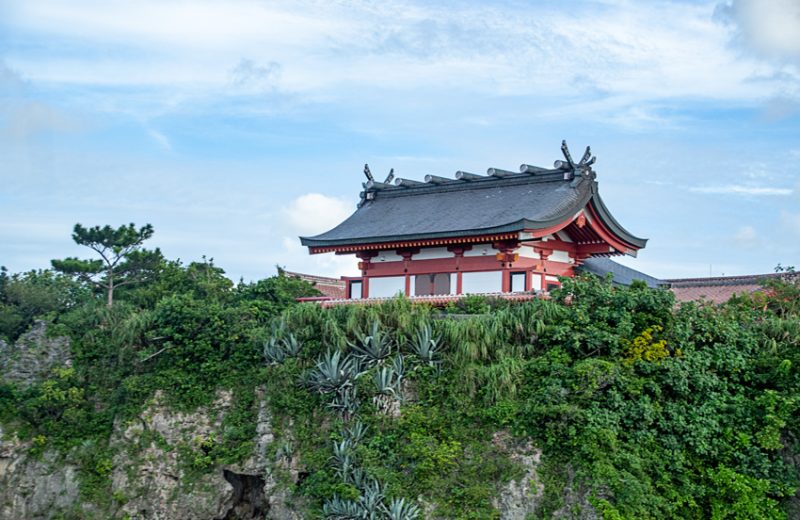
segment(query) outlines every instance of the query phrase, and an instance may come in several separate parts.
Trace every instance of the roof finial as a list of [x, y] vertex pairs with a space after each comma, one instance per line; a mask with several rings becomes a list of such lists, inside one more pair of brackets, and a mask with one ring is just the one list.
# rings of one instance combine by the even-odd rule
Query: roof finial
[[364, 173], [368, 180], [369, 181], [374, 181], [374, 178], [369, 168], [368, 164], [365, 163], [364, 168]]
[[562, 140], [561, 150], [570, 168], [574, 170], [575, 168], [575, 164], [572, 158], [567, 145], [566, 140]]
[[564, 180], [570, 180], [577, 176], [588, 178], [594, 178], [595, 174], [590, 166], [595, 163], [596, 157], [592, 156], [590, 147], [588, 145], [579, 163], [576, 164], [572, 158], [565, 140], [563, 140], [561, 147], [562, 153], [567, 161], [555, 160], [554, 167], [565, 171]]
[[394, 170], [395, 169], [391, 168], [389, 173], [384, 182], [385, 184], [389, 184], [393, 181], [394, 177]]

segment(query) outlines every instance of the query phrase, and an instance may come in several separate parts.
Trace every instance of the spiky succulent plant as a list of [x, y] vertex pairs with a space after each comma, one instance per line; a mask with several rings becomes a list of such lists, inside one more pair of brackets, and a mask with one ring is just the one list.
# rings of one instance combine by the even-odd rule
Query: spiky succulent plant
[[303, 345], [292, 333], [290, 333], [281, 339], [280, 343], [282, 347], [286, 357], [295, 357], [299, 356]]
[[272, 337], [263, 344], [263, 355], [267, 364], [281, 364], [285, 359], [285, 353], [279, 341], [276, 337]]
[[377, 479], [371, 479], [365, 483], [358, 501], [361, 506], [366, 516], [363, 518], [374, 519], [383, 517], [382, 513], [385, 508], [383, 501], [385, 497], [384, 487]]
[[320, 359], [317, 362], [314, 368], [307, 373], [304, 381], [307, 386], [320, 393], [326, 393], [339, 392], [343, 389], [352, 386], [354, 381], [362, 374], [361, 365], [359, 359], [351, 356], [342, 357], [342, 352], [338, 350], [333, 351], [329, 351]]
[[402, 354], [398, 353], [395, 357], [392, 362], [392, 367], [397, 377], [397, 385], [399, 386], [406, 374], [405, 359]]
[[392, 351], [392, 339], [381, 330], [379, 322], [376, 321], [372, 323], [369, 334], [362, 336], [356, 343], [348, 343], [353, 352], [353, 355], [364, 361], [368, 365], [380, 364], [390, 356]]
[[330, 402], [327, 406], [337, 412], [345, 421], [349, 421], [356, 413], [360, 404], [358, 396], [357, 388], [353, 386], [348, 386], [337, 391]]
[[396, 392], [396, 375], [392, 367], [382, 367], [374, 373], [372, 381], [377, 393], [381, 395], [393, 396]]
[[369, 427], [365, 425], [360, 421], [356, 421], [351, 426], [344, 428], [340, 433], [343, 439], [349, 439], [354, 446], [360, 443], [363, 439]]
[[417, 506], [403, 498], [393, 498], [390, 502], [388, 506], [384, 505], [383, 508], [383, 512], [387, 520], [415, 520], [420, 517], [421, 511]]
[[424, 324], [419, 327], [411, 344], [412, 351], [421, 362], [430, 366], [437, 366], [441, 361], [440, 359], [442, 348], [439, 337], [434, 337], [431, 328], [429, 324]]
[[337, 496], [335, 496], [323, 504], [323, 512], [327, 520], [358, 520], [363, 518], [362, 514], [364, 509], [355, 501], [343, 499]]

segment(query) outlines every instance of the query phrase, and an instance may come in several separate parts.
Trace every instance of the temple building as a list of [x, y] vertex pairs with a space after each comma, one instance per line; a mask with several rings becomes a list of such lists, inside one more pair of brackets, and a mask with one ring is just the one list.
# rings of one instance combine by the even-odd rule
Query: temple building
[[390, 297], [399, 293], [408, 296], [426, 296], [547, 291], [559, 285], [558, 276], [574, 276], [576, 269], [590, 258], [637, 254], [648, 242], [630, 233], [616, 221], [600, 197], [593, 165], [595, 161], [588, 147], [580, 162], [573, 161], [566, 144], [562, 143], [563, 160], [556, 161], [552, 169], [523, 164], [516, 172], [491, 167], [485, 176], [458, 170], [453, 179], [430, 175], [425, 176], [424, 182], [394, 177], [392, 171], [384, 182], [377, 182], [365, 165], [367, 179], [356, 211], [347, 219], [329, 231], [313, 237], [301, 237], [301, 242], [313, 254], [332, 252], [357, 257], [360, 277], [344, 277], [346, 299]]

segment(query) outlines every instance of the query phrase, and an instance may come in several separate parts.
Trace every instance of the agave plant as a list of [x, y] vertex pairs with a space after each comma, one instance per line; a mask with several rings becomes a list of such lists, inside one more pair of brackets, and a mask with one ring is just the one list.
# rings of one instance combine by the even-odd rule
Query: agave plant
[[344, 482], [349, 481], [354, 467], [354, 460], [352, 450], [352, 446], [346, 439], [338, 443], [334, 441], [333, 446], [333, 454], [330, 458], [334, 469], [338, 477]]
[[316, 362], [316, 366], [307, 373], [305, 378], [305, 382], [311, 389], [321, 393], [326, 393], [339, 392], [343, 389], [352, 385], [354, 380], [362, 374], [360, 361], [356, 358], [349, 356], [342, 358], [342, 352], [337, 350], [332, 352], [328, 351], [324, 357]]
[[276, 337], [272, 336], [269, 340], [264, 343], [263, 350], [263, 356], [268, 364], [282, 364], [286, 357], [284, 350]]
[[368, 478], [366, 474], [361, 468], [354, 467], [348, 476], [348, 480], [345, 482], [354, 486], [361, 491], [365, 487], [368, 481]]
[[370, 333], [360, 338], [359, 342], [355, 343], [348, 343], [353, 351], [355, 356], [364, 361], [369, 365], [380, 364], [391, 355], [392, 347], [391, 338], [380, 330], [380, 323], [376, 321], [372, 323]]
[[280, 343], [283, 349], [284, 353], [286, 357], [298, 357], [302, 348], [302, 342], [298, 341], [295, 336], [290, 332], [287, 336], [282, 339]]
[[355, 415], [360, 404], [356, 387], [352, 386], [348, 386], [337, 391], [330, 403], [327, 406], [340, 414], [343, 420], [348, 421]]
[[438, 358], [440, 357], [442, 349], [440, 342], [441, 338], [432, 336], [432, 330], [429, 324], [425, 324], [420, 326], [411, 344], [412, 351], [420, 361], [430, 366], [436, 366], [441, 362]]
[[382, 517], [382, 512], [385, 507], [383, 503], [385, 496], [384, 488], [378, 480], [372, 479], [365, 484], [358, 502], [362, 509], [365, 516], [362, 518], [373, 519], [377, 519]]
[[393, 369], [389, 367], [382, 367], [373, 376], [372, 381], [377, 393], [373, 399], [374, 403], [380, 410], [385, 411], [389, 408], [391, 401], [399, 392], [398, 383], [395, 379], [395, 374]]
[[333, 454], [331, 458], [335, 461], [339, 460], [347, 455], [351, 455], [355, 446], [351, 439], [345, 438], [340, 441], [333, 441]]
[[388, 520], [416, 520], [421, 514], [420, 509], [415, 505], [407, 501], [403, 498], [393, 498], [388, 506], [383, 506], [383, 513]]
[[342, 499], [337, 495], [323, 504], [323, 512], [327, 520], [357, 520], [363, 518], [363, 509], [357, 502], [350, 500]]
[[291, 442], [287, 441], [283, 441], [283, 442], [279, 444], [276, 453], [276, 458], [284, 458], [288, 459], [292, 457], [293, 452], [293, 448]]
[[373, 376], [372, 381], [378, 394], [382, 395], [391, 396], [395, 395], [396, 391], [396, 382], [395, 377], [396, 375], [392, 367], [381, 367]]
[[343, 438], [350, 440], [353, 446], [359, 444], [363, 439], [368, 429], [368, 426], [364, 425], [361, 421], [357, 421], [349, 427], [344, 428], [340, 433]]
[[399, 387], [401, 382], [404, 378], [406, 373], [405, 360], [402, 354], [398, 353], [398, 355], [394, 358], [392, 363], [392, 367], [397, 377], [397, 386]]

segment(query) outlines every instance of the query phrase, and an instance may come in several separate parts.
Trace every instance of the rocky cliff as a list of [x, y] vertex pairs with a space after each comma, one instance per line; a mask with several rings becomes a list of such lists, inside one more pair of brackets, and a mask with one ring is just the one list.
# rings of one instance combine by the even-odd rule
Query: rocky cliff
[[[0, 431], [0, 520], [72, 518], [151, 520], [249, 520], [264, 519], [289, 520], [309, 518], [303, 499], [291, 493], [304, 470], [301, 462], [284, 448], [292, 431], [282, 431], [282, 440], [276, 437], [264, 387], [256, 387], [257, 419], [251, 455], [240, 463], [216, 466], [198, 474], [192, 470], [191, 457], [202, 457], [204, 448], [222, 433], [224, 416], [231, 411], [233, 396], [230, 391], [219, 390], [213, 403], [190, 412], [177, 411], [167, 405], [161, 392], [157, 392], [134, 419], [116, 421], [108, 444], [114, 456], [110, 470], [110, 499], [102, 506], [85, 499], [81, 492], [80, 450], [64, 453], [51, 449], [38, 450], [37, 439], [23, 441], [14, 433]], [[24, 387], [44, 381], [52, 371], [70, 365], [69, 339], [61, 337], [47, 337], [45, 324], [40, 322], [12, 345], [0, 342], [1, 363], [5, 380]], [[537, 473], [541, 452], [529, 444], [521, 445], [500, 431], [493, 441], [521, 467], [519, 477], [500, 485], [494, 503], [505, 520], [523, 520], [535, 511], [544, 490]], [[402, 412], [395, 402], [392, 415], [396, 417]], [[428, 515], [434, 517], [433, 508], [428, 508]]]

